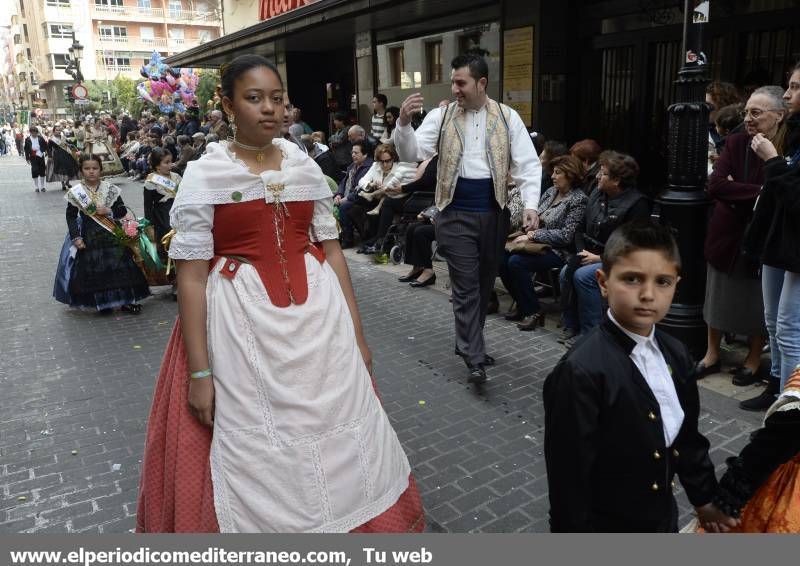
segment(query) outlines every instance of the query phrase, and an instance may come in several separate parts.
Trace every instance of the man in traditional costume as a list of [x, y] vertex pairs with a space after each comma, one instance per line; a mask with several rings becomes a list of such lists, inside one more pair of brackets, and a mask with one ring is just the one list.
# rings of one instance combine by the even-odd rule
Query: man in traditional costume
[[439, 154], [436, 191], [436, 205], [441, 210], [436, 222], [437, 253], [447, 260], [451, 284], [456, 334], [455, 353], [463, 358], [470, 372], [469, 380], [478, 385], [486, 380], [485, 365], [493, 365], [494, 359], [486, 354], [483, 332], [487, 310], [509, 226], [509, 215], [507, 207], [509, 176], [520, 188], [525, 208], [525, 224], [529, 230], [538, 227], [537, 209], [540, 195], [541, 165], [525, 125], [516, 111], [487, 97], [488, 67], [481, 55], [468, 54], [456, 57], [451, 64], [452, 91], [457, 101], [432, 110], [415, 132], [411, 125], [411, 115], [423, 111], [421, 95], [413, 94], [404, 101], [392, 136], [401, 162], [418, 162]]
[[37, 193], [46, 191], [46, 170], [45, 155], [49, 146], [47, 141], [39, 135], [39, 129], [35, 126], [31, 126], [29, 129], [30, 136], [24, 140], [24, 153], [26, 161], [31, 165], [31, 174], [36, 194]]

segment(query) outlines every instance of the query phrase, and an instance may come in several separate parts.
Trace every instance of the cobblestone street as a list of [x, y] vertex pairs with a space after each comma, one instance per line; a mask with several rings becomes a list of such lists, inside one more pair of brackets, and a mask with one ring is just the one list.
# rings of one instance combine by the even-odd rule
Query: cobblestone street
[[[34, 194], [27, 165], [18, 156], [0, 158], [0, 467], [0, 532], [126, 532], [134, 528], [140, 461], [154, 381], [177, 309], [167, 288], [157, 289], [139, 317], [121, 313], [106, 317], [72, 310], [52, 299], [53, 279], [59, 251], [66, 233], [63, 194], [53, 182], [45, 194]], [[367, 257], [349, 253], [352, 275], [373, 354], [381, 399], [408, 454], [424, 500], [429, 532], [544, 532], [548, 530], [541, 391], [545, 376], [565, 351], [556, 341], [551, 321], [545, 331], [521, 332], [498, 315], [490, 316], [485, 330], [490, 353], [498, 359], [482, 395], [466, 383], [465, 365], [453, 353], [453, 322], [442, 264], [437, 264], [440, 282], [436, 288], [416, 290], [395, 281], [399, 267], [374, 265]], [[720, 375], [701, 381], [701, 430], [708, 435], [719, 472], [725, 459], [741, 450], [762, 416], [738, 410], [736, 399], [751, 395], [753, 390], [729, 387], [730, 376]], [[142, 184], [119, 179], [125, 202], [141, 214]], [[689, 519], [689, 507], [682, 496], [682, 525]]]

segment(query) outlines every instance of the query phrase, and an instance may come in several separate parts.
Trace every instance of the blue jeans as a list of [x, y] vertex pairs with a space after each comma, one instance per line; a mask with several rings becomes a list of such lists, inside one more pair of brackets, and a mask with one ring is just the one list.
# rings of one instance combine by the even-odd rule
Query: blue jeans
[[551, 251], [541, 255], [533, 255], [521, 253], [506, 254], [499, 267], [499, 273], [504, 285], [517, 303], [518, 310], [521, 314], [526, 316], [540, 312], [540, 305], [534, 289], [532, 274], [537, 273], [544, 273], [553, 268], [560, 268], [564, 263], [562, 259]]
[[342, 229], [342, 234], [343, 238], [351, 240], [354, 238], [353, 223], [349, 215], [350, 210], [354, 204], [354, 201], [344, 199], [340, 201], [339, 208], [339, 222]]
[[800, 362], [800, 274], [764, 265], [762, 271], [762, 286], [766, 324], [769, 335], [772, 362], [770, 375], [781, 378], [781, 392], [789, 377]]
[[[573, 277], [574, 298], [576, 305], [575, 311], [569, 308], [564, 310], [564, 324], [567, 329], [575, 331], [582, 335], [599, 325], [603, 318], [603, 303], [599, 287], [596, 281], [596, 271], [602, 267], [600, 262], [582, 266], [575, 271]], [[566, 279], [566, 266], [561, 270], [560, 280], [563, 289], [568, 283]]]

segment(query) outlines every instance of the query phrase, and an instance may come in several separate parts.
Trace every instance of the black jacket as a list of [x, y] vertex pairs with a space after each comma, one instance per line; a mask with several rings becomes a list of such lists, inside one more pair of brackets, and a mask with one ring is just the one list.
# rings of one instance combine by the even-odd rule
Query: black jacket
[[[797, 244], [800, 239], [800, 163], [790, 166], [785, 157], [776, 157], [764, 163], [764, 185], [757, 201], [751, 222], [744, 236], [743, 252], [750, 257], [759, 257], [762, 264], [800, 274], [800, 248]], [[793, 114], [787, 122], [789, 129], [785, 154], [790, 158], [800, 150], [800, 114]]]
[[658, 403], [647, 383], [629, 356], [636, 343], [607, 318], [587, 335], [560, 361], [545, 381], [543, 395], [545, 414], [545, 452], [549, 487], [551, 531], [556, 532], [668, 532], [677, 530], [677, 507], [672, 491], [672, 480], [676, 472], [692, 504], [699, 507], [710, 502], [717, 485], [713, 465], [708, 455], [709, 441], [698, 431], [699, 399], [691, 358], [685, 346], [674, 338], [656, 329], [656, 339], [671, 372], [679, 400], [685, 414], [683, 424], [672, 446], [666, 447]]
[[575, 246], [578, 251], [585, 250], [595, 254], [601, 254], [610, 235], [619, 226], [633, 220], [639, 220], [648, 218], [650, 214], [650, 204], [647, 198], [635, 188], [628, 188], [614, 198], [610, 198], [603, 192], [597, 189], [589, 196], [583, 223], [575, 231]]

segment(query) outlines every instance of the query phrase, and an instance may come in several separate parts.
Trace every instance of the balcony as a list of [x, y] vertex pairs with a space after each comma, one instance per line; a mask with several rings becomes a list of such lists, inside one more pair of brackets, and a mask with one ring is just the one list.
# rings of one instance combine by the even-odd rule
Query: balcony
[[215, 12], [204, 12], [185, 10], [172, 10], [168, 9], [166, 13], [167, 19], [169, 23], [178, 23], [192, 25], [215, 26], [221, 25], [220, 16]]
[[122, 37], [118, 36], [98, 36], [98, 44], [105, 50], [128, 50], [149, 52], [154, 50], [161, 51], [167, 49], [167, 39], [163, 37], [151, 37], [129, 36]]
[[125, 21], [150, 22], [164, 22], [164, 10], [161, 8], [149, 8], [134, 6], [103, 6], [94, 4], [91, 7], [92, 18], [110, 21], [118, 20]]

